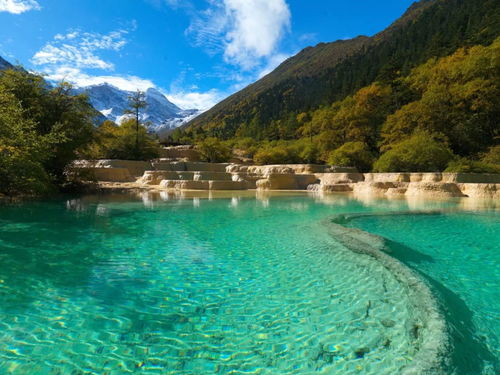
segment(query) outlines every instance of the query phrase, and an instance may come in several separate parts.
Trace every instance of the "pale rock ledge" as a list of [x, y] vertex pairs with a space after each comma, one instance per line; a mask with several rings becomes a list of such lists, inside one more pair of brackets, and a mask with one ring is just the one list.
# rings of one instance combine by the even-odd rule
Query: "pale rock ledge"
[[173, 161], [166, 159], [159, 159], [149, 162], [117, 160], [76, 161], [70, 169], [80, 175], [82, 179], [96, 180], [104, 182], [127, 183], [135, 182], [134, 186], [142, 188], [156, 187], [162, 189], [189, 190], [243, 190], [247, 189], [268, 190], [305, 190], [319, 192], [351, 192], [360, 196], [377, 195], [395, 197], [400, 196], [429, 198], [468, 197], [492, 199], [500, 199], [500, 174], [427, 173], [359, 173], [352, 168], [342, 168], [308, 164], [270, 165], [265, 166], [223, 163], [209, 163], [194, 161]]

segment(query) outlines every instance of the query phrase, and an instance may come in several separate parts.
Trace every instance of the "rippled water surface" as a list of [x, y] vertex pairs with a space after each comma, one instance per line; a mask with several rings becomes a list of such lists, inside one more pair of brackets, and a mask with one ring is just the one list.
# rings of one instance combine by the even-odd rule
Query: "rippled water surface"
[[[352, 253], [327, 233], [328, 219], [339, 213], [374, 213], [434, 208], [463, 210], [463, 202], [458, 201], [411, 204], [405, 201], [356, 200], [345, 196], [230, 196], [225, 198], [154, 196], [145, 194], [139, 197], [128, 196], [88, 197], [0, 206], [0, 374], [313, 374], [395, 374], [412, 361], [417, 341], [410, 328], [413, 317], [405, 290], [387, 270], [367, 256]], [[481, 351], [476, 369], [486, 360], [492, 370], [498, 344], [498, 231], [498, 216], [485, 205], [472, 209], [481, 215], [408, 216], [394, 220], [368, 217], [350, 223], [387, 236], [409, 248], [408, 253], [425, 258], [408, 260], [433, 284], [437, 294], [449, 291], [463, 303], [464, 313], [471, 313], [466, 332]], [[444, 308], [456, 302], [447, 295], [441, 297]]]
[[456, 361], [459, 373], [472, 375], [481, 373], [496, 374], [500, 372], [500, 215], [480, 213], [455, 213], [442, 214], [390, 216], [380, 215], [355, 218], [350, 224], [367, 231], [379, 234], [393, 241], [392, 248], [395, 256], [422, 272], [432, 284], [436, 292], [443, 302], [448, 319], [453, 322], [452, 329], [457, 349]]

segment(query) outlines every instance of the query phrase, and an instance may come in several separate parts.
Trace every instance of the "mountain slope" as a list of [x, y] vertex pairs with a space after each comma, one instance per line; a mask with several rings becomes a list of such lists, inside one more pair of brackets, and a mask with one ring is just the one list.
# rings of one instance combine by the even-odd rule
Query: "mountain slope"
[[307, 48], [283, 63], [274, 71], [260, 80], [228, 98], [188, 123], [183, 129], [188, 132], [197, 132], [201, 127], [205, 133], [227, 139], [236, 135], [251, 136], [247, 130], [250, 124], [266, 128], [275, 120], [292, 121], [296, 114], [329, 104], [346, 96], [384, 76], [404, 73], [433, 56], [446, 56], [462, 46], [491, 43], [499, 35], [500, 25], [500, 6], [497, 0], [423, 0], [412, 5], [404, 15], [385, 30], [372, 37], [361, 36], [351, 40], [326, 43]]
[[[188, 110], [183, 110], [172, 103], [161, 93], [153, 87], [146, 91], [146, 98], [147, 106], [143, 112], [142, 120], [150, 123], [150, 128], [157, 132], [162, 132], [179, 126], [187, 120], [198, 113], [196, 109]], [[109, 120], [119, 123], [125, 118], [124, 112], [128, 107], [128, 99], [132, 92], [121, 90], [109, 84], [105, 83], [103, 84], [85, 87], [76, 90], [87, 94], [92, 105]]]
[[13, 67], [13, 65], [9, 63], [9, 62], [5, 60], [1, 57], [0, 58], [0, 70], [9, 69]]

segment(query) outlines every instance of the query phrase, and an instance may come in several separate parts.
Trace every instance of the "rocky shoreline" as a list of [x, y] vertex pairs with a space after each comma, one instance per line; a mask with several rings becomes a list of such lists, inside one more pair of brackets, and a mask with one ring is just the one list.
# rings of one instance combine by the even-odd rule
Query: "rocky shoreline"
[[434, 198], [467, 197], [500, 200], [500, 174], [429, 173], [359, 173], [353, 168], [347, 168], [308, 164], [276, 165], [249, 165], [230, 163], [214, 163], [179, 161], [168, 159], [158, 159], [150, 162], [118, 160], [76, 161], [72, 168], [83, 178], [99, 182], [102, 187], [120, 187], [125, 189], [184, 190], [206, 190], [210, 191], [253, 190], [270, 191], [281, 190], [307, 191], [328, 193], [332, 192], [351, 192], [357, 195], [373, 195], [391, 197], [411, 197]]

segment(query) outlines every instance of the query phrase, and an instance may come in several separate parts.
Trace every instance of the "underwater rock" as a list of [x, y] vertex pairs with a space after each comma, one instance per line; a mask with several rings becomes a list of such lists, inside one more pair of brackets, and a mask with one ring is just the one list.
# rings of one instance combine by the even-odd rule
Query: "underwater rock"
[[396, 323], [394, 323], [396, 322], [390, 319], [384, 319], [380, 321], [382, 322], [381, 323], [384, 327], [389, 328], [394, 327]]
[[361, 347], [363, 348], [359, 348], [354, 351], [355, 357], [356, 359], [360, 359], [364, 358], [365, 354], [369, 353], [370, 351], [370, 349], [366, 347]]

